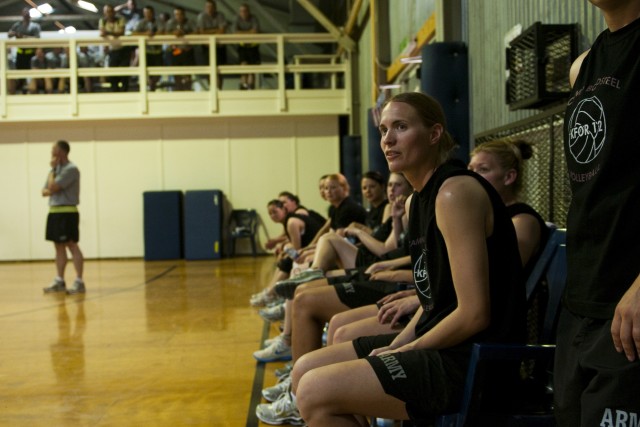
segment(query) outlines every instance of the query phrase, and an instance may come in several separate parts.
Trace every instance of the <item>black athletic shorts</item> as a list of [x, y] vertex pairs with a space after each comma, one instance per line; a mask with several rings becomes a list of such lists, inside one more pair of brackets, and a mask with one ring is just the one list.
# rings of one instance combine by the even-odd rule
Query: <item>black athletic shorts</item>
[[378, 303], [381, 298], [406, 288], [406, 284], [400, 284], [395, 282], [381, 281], [370, 281], [357, 281], [338, 283], [333, 285], [341, 302], [350, 308], [355, 308]]
[[79, 212], [65, 212], [63, 213], [49, 213], [47, 218], [46, 233], [46, 240], [56, 242], [54, 243], [79, 242]]
[[394, 353], [381, 356], [367, 356], [374, 349], [389, 345], [398, 334], [362, 337], [353, 341], [354, 348], [359, 358], [363, 358], [369, 362], [386, 393], [405, 402], [407, 412], [413, 421], [419, 422], [432, 421], [435, 415], [457, 411], [461, 400], [469, 359], [469, 347], [459, 347], [442, 350], [418, 350]]
[[286, 273], [291, 273], [291, 272], [293, 268], [293, 260], [289, 257], [284, 257], [278, 261], [277, 265], [278, 269]]
[[261, 63], [261, 59], [259, 51], [259, 46], [238, 46], [238, 57], [240, 63], [252, 64], [256, 65]]
[[329, 277], [327, 279], [328, 284], [332, 285], [353, 281], [365, 281], [369, 279], [370, 275], [363, 272], [367, 269], [365, 268], [354, 268], [345, 270], [345, 274], [341, 276], [337, 276]]
[[630, 363], [624, 354], [618, 353], [615, 349], [611, 334], [611, 320], [603, 320], [576, 316], [563, 307], [561, 312], [557, 332], [554, 373], [554, 386], [555, 412], [558, 425], [571, 427], [590, 426], [640, 426], [640, 398], [638, 394], [640, 387], [640, 359]]

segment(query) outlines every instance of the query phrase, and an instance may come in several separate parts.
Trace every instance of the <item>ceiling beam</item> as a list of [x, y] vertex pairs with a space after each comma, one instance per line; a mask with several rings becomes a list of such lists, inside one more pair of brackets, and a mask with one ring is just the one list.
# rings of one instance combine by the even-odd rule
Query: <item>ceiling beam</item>
[[351, 52], [356, 49], [356, 43], [340, 29], [338, 28], [313, 4], [308, 0], [297, 0], [300, 5], [313, 17], [334, 37], [338, 40], [338, 44], [345, 49]]

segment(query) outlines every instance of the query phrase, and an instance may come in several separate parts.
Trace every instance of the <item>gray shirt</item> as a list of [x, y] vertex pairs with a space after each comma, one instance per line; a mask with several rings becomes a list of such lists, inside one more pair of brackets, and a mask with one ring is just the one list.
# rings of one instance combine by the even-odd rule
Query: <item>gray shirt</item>
[[[80, 180], [80, 172], [76, 165], [69, 161], [66, 165], [58, 165], [55, 170], [55, 183], [61, 187], [61, 190], [50, 195], [49, 202], [49, 206], [75, 206], [79, 204]], [[46, 180], [44, 188], [47, 187], [48, 180]]]

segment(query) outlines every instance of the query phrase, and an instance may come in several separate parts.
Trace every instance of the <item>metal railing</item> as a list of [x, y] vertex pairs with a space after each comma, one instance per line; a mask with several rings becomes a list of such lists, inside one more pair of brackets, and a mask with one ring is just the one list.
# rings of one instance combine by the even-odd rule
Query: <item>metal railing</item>
[[[234, 92], [234, 96], [245, 96], [232, 89], [218, 89], [218, 79], [244, 74], [254, 74], [270, 79], [271, 84], [258, 88], [260, 92], [269, 91], [277, 98], [280, 112], [287, 112], [288, 92], [302, 93], [315, 90], [338, 91], [347, 101], [351, 98], [349, 53], [344, 52], [340, 55], [307, 54], [306, 51], [337, 52], [338, 41], [331, 34], [315, 33], [292, 33], [288, 34], [220, 35], [191, 35], [176, 37], [172, 35], [140, 36], [125, 36], [114, 39], [97, 37], [93, 38], [6, 39], [0, 41], [0, 119], [7, 119], [8, 107], [24, 95], [8, 93], [9, 81], [23, 79], [67, 79], [67, 89], [64, 94], [56, 94], [62, 103], [69, 102], [71, 115], [77, 115], [84, 96], [97, 94], [88, 94], [81, 91], [78, 82], [84, 78], [107, 80], [116, 76], [134, 78], [138, 88], [129, 92], [129, 96], [140, 97], [141, 104], [148, 105], [150, 92], [148, 86], [150, 78], [159, 79], [184, 75], [205, 76], [209, 89], [199, 89], [208, 93], [212, 113], [217, 113], [221, 92]], [[182, 45], [193, 47], [208, 46], [208, 65], [170, 66], [146, 66], [146, 52], [148, 47]], [[68, 68], [42, 69], [12, 69], [9, 65], [9, 52], [14, 49], [48, 49], [61, 48], [68, 53]], [[128, 67], [78, 67], [78, 49], [85, 46], [90, 47], [99, 46], [103, 49], [130, 47], [137, 50], [138, 65]], [[241, 43], [253, 43], [258, 45], [271, 59], [256, 65], [217, 64], [216, 46], [232, 46]], [[306, 84], [309, 75], [318, 76], [313, 82], [322, 84]], [[179, 92], [167, 92], [160, 96], [169, 97]], [[308, 44], [311, 49], [301, 50], [301, 44]], [[38, 97], [55, 96], [41, 93]], [[110, 96], [107, 92], [100, 96]]]

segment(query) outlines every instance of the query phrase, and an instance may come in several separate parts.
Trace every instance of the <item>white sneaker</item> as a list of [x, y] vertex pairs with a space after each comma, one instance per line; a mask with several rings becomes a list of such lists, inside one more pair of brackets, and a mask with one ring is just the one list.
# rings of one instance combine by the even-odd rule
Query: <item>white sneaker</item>
[[85, 293], [86, 291], [84, 282], [82, 280], [76, 279], [73, 284], [71, 288], [67, 289], [67, 294], [72, 295], [72, 294]]
[[271, 293], [270, 293], [268, 289], [261, 290], [261, 292], [254, 294], [250, 297], [250, 305], [256, 307], [261, 307], [266, 306], [270, 303], [279, 298]]
[[290, 424], [291, 425], [304, 425], [304, 421], [300, 415], [298, 409], [291, 399], [291, 394], [288, 392], [284, 392], [279, 399], [272, 403], [264, 404], [259, 404], [256, 409], [256, 416], [263, 422], [272, 425]]
[[287, 376], [284, 380], [271, 387], [268, 387], [262, 390], [262, 395], [266, 401], [271, 402], [275, 401], [284, 393], [290, 391], [291, 381], [291, 376]]
[[66, 291], [66, 289], [65, 282], [56, 278], [50, 285], [42, 289], [44, 293], [64, 292]]
[[264, 340], [263, 344], [265, 348], [271, 345], [275, 342], [280, 339], [282, 339], [282, 335], [278, 335], [274, 337]]
[[264, 320], [270, 322], [274, 322], [284, 320], [285, 312], [284, 303], [275, 306], [259, 310], [258, 313]]
[[265, 363], [277, 361], [288, 361], [292, 359], [291, 347], [284, 342], [284, 339], [280, 338], [269, 346], [253, 353], [254, 358], [259, 361]]

